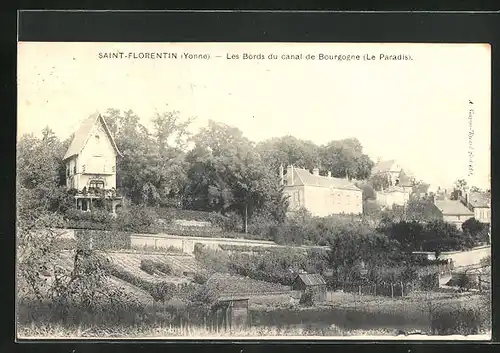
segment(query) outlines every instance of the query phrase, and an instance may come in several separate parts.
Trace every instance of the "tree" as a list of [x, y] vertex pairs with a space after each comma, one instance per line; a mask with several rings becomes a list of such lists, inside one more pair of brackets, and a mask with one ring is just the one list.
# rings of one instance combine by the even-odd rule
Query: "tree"
[[273, 173], [278, 174], [280, 165], [286, 166], [288, 165], [292, 165], [305, 168], [309, 170], [319, 167], [321, 162], [319, 152], [319, 147], [312, 142], [298, 139], [292, 136], [286, 136], [282, 137], [269, 139], [256, 145], [257, 151], [261, 156], [263, 163], [267, 165]]
[[[208, 126], [200, 131], [193, 139], [195, 146], [189, 154], [191, 168], [188, 173], [189, 181], [186, 189], [186, 194], [190, 200], [203, 200], [207, 202], [206, 207], [224, 213], [231, 211], [235, 211], [242, 217], [244, 225], [244, 231], [247, 231], [248, 221], [257, 210], [263, 209], [266, 204], [273, 201], [282, 200], [278, 176], [270, 171], [268, 166], [262, 162], [260, 156], [255, 150], [253, 143], [243, 136], [240, 130], [230, 126], [210, 121]], [[282, 211], [275, 210], [278, 214]]]
[[460, 231], [453, 225], [444, 221], [436, 220], [427, 223], [424, 229], [424, 232], [422, 236], [422, 250], [435, 252], [437, 259], [442, 251], [462, 250], [473, 245], [468, 239], [463, 237]]
[[462, 229], [465, 237], [470, 237], [472, 242], [476, 243], [489, 243], [489, 236], [488, 234], [489, 228], [486, 224], [482, 223], [474, 218], [467, 219], [462, 225]]
[[153, 131], [151, 132], [140, 123], [140, 119], [133, 111], [129, 110], [123, 113], [116, 109], [108, 109], [105, 116], [106, 121], [123, 156], [117, 160], [117, 182], [120, 188], [136, 203], [143, 203], [157, 205], [169, 198], [179, 196], [184, 189], [187, 177], [186, 172], [187, 168], [184, 151], [190, 136], [188, 128], [192, 120], [183, 121], [177, 111], [157, 113], [152, 119]]
[[370, 175], [374, 164], [367, 155], [362, 153], [362, 145], [355, 137], [346, 139], [330, 142], [321, 148], [321, 165], [323, 170], [331, 171], [332, 176], [344, 178], [347, 177], [362, 180], [367, 179]]
[[469, 191], [472, 192], [481, 192], [481, 189], [475, 186], [471, 186]]
[[467, 183], [465, 179], [459, 179], [455, 181], [454, 185], [454, 189], [450, 197], [450, 199], [454, 200], [458, 200], [460, 196], [464, 196], [468, 189], [468, 187]]
[[381, 191], [389, 187], [390, 185], [389, 177], [387, 175], [383, 174], [378, 174], [371, 177], [370, 182], [372, 186], [375, 191]]

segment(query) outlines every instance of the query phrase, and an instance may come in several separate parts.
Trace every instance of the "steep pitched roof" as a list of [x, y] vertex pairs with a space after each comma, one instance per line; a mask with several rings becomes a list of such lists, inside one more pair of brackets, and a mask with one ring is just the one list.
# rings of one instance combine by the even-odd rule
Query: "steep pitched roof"
[[346, 179], [330, 177], [322, 176], [311, 174], [308, 170], [299, 168], [293, 168], [294, 178], [294, 185], [317, 186], [328, 188], [342, 189], [353, 190], [357, 190], [362, 191], [357, 187], [353, 183]]
[[469, 196], [468, 197], [468, 201], [471, 205], [471, 206], [475, 208], [477, 207], [481, 208], [485, 207], [489, 207], [490, 200], [490, 196], [488, 193], [476, 192], [470, 192]]
[[413, 185], [411, 179], [403, 169], [400, 173], [399, 178], [399, 186], [404, 187], [412, 187]]
[[323, 277], [319, 274], [299, 274], [295, 280], [300, 279], [306, 286], [325, 285], [326, 283]]
[[436, 200], [435, 205], [443, 215], [457, 215], [474, 216], [474, 213], [465, 207], [460, 201], [456, 200]]
[[410, 170], [408, 168], [403, 168], [403, 166], [395, 160], [393, 159], [394, 160], [381, 161], [376, 164], [372, 169], [371, 174], [373, 175], [381, 173], [386, 173], [392, 171], [401, 171], [399, 170], [394, 169], [396, 164], [399, 164], [400, 169], [402, 170], [404, 169], [404, 172], [406, 176], [410, 177], [414, 176], [414, 173]]
[[396, 162], [395, 160], [389, 160], [385, 161], [381, 161], [376, 164], [372, 169], [372, 174], [382, 173], [391, 171], [392, 168]]
[[237, 276], [219, 273], [216, 273], [209, 277], [205, 285], [207, 287], [215, 290], [220, 300], [224, 298], [242, 299], [247, 298], [250, 296], [280, 293], [288, 293], [290, 288], [277, 284], [252, 279], [247, 277]]
[[63, 159], [63, 161], [75, 155], [79, 154], [85, 145], [88, 139], [93, 127], [98, 120], [102, 122], [104, 129], [108, 136], [117, 154], [121, 157], [121, 154], [117, 147], [115, 142], [109, 129], [104, 119], [100, 114], [96, 112], [83, 121], [79, 128], [75, 133], [74, 137]]

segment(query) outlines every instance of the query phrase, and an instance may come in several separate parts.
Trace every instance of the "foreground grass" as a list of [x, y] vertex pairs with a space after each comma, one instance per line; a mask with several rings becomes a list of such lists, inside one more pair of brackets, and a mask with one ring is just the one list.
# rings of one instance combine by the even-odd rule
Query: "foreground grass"
[[267, 327], [262, 326], [227, 330], [215, 330], [204, 327], [192, 326], [179, 327], [158, 325], [158, 326], [143, 325], [130, 327], [64, 326], [56, 324], [33, 324], [29, 326], [18, 326], [18, 338], [22, 339], [85, 338], [91, 339], [114, 338], [154, 338], [183, 337], [187, 338], [194, 337], [238, 337], [315, 336], [335, 337], [350, 336], [371, 336], [396, 335], [398, 331], [381, 329], [373, 330], [344, 330], [334, 325], [323, 328]]
[[93, 326], [89, 327], [75, 326], [68, 327], [59, 325], [45, 324], [18, 327], [18, 339], [25, 339], [130, 339], [160, 339], [175, 338], [179, 339], [206, 338], [232, 338], [236, 337], [249, 338], [258, 338], [287, 337], [302, 338], [311, 337], [341, 339], [365, 339], [376, 337], [383, 339], [456, 339], [487, 340], [491, 339], [491, 331], [483, 331], [480, 335], [466, 336], [457, 335], [453, 336], [429, 336], [424, 333], [403, 333], [393, 330], [378, 329], [374, 330], [344, 330], [333, 325], [325, 328], [290, 328], [268, 327], [253, 327], [244, 329], [226, 330], [211, 330], [207, 328], [188, 326], [184, 327], [156, 326], [112, 327], [99, 327]]

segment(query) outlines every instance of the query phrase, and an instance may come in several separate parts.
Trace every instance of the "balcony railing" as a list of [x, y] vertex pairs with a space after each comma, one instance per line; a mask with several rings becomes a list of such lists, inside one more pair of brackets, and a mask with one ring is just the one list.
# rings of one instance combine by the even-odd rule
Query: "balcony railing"
[[75, 197], [79, 197], [84, 198], [82, 197], [101, 198], [107, 198], [111, 199], [122, 198], [122, 195], [115, 189], [110, 189], [96, 188], [90, 187], [92, 188], [85, 188], [76, 192]]

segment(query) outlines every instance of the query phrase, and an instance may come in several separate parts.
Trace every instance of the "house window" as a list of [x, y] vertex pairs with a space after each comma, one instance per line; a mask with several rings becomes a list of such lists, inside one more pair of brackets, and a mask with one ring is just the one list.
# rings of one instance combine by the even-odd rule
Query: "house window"
[[95, 188], [100, 189], [104, 188], [104, 181], [100, 180], [92, 180], [91, 182], [90, 180], [89, 187], [91, 188]]

